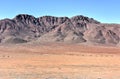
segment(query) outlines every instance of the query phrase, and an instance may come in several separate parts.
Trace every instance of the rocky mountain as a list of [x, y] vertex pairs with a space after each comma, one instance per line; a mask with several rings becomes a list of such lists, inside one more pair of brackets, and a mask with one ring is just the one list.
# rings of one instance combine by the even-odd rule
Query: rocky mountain
[[19, 14], [21, 15], [17, 15], [15, 18], [11, 19], [6, 19], [0, 20], [0, 42], [1, 44], [6, 43], [22, 43], [33, 42], [33, 41], [37, 42], [41, 42], [45, 43], [50, 42], [56, 42], [73, 43], [85, 43], [96, 44], [113, 45], [118, 45], [120, 40], [120, 25], [118, 24], [104, 24], [97, 21], [92, 18], [91, 18], [84, 16], [81, 15], [72, 17], [73, 18], [63, 17], [45, 16], [44, 16], [37, 18], [31, 15], [23, 14]]

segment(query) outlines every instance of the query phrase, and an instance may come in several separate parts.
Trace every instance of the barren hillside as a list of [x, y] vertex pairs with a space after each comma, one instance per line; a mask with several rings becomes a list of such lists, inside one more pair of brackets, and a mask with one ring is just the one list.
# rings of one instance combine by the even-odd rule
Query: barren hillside
[[72, 43], [84, 43], [89, 44], [114, 45], [119, 45], [120, 35], [119, 36], [120, 30], [120, 25], [118, 24], [104, 24], [97, 21], [92, 18], [91, 18], [84, 16], [81, 15], [72, 17], [73, 18], [63, 17], [45, 16], [39, 17], [37, 18], [31, 15], [23, 14], [19, 14], [21, 15], [17, 15], [15, 18], [11, 19], [6, 19], [0, 20], [0, 41], [2, 44], [5, 43], [13, 43], [11, 44], [21, 43], [40, 42], [44, 43], [51, 42], [55, 42]]

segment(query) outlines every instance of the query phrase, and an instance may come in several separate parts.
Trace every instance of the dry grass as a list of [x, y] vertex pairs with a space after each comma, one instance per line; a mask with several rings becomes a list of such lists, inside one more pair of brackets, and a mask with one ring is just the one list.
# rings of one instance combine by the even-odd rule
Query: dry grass
[[93, 46], [91, 47], [82, 45], [75, 45], [55, 44], [46, 44], [42, 45], [17, 45], [11, 46], [13, 45], [5, 46], [0, 46], [0, 79], [119, 79], [120, 77], [120, 58], [119, 51], [120, 53], [120, 48], [110, 47], [109, 48], [105, 47], [97, 47]]

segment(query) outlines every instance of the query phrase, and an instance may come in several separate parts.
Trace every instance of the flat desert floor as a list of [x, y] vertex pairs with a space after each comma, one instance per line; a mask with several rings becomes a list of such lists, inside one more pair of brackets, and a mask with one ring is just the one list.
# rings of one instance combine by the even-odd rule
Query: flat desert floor
[[75, 45], [53, 44], [44, 44], [42, 45], [12, 45], [0, 46], [0, 79], [120, 79], [120, 48], [114, 47], [93, 46], [79, 45]]

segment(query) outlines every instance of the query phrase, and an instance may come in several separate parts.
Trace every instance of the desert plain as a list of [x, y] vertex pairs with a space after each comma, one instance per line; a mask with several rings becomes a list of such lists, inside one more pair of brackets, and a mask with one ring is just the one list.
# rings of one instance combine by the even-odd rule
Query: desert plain
[[26, 45], [22, 44], [20, 45], [1, 45], [0, 48], [0, 79], [120, 79], [120, 49], [119, 47], [115, 47], [95, 46], [91, 46], [75, 44], [44, 44], [32, 45], [30, 44]]

